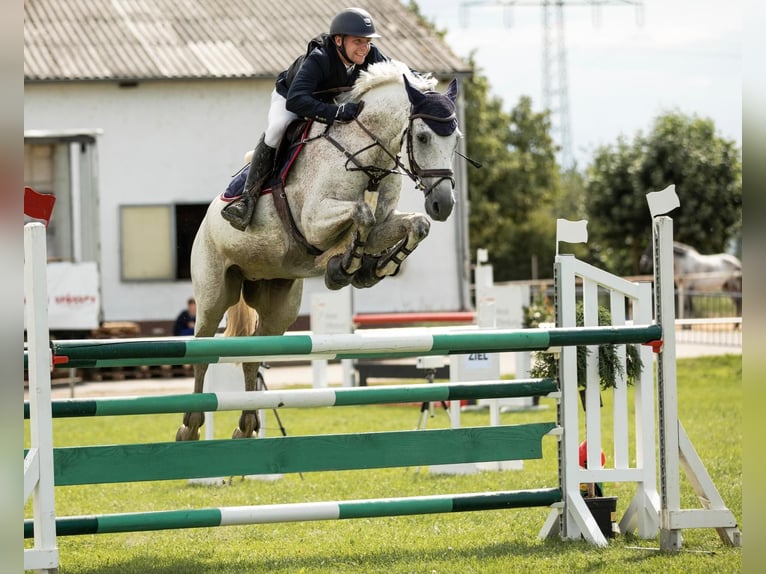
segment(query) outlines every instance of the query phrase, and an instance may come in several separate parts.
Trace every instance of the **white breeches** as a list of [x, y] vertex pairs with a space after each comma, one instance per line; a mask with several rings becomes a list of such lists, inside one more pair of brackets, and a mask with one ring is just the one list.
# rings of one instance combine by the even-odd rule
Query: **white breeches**
[[277, 93], [276, 89], [273, 89], [271, 97], [271, 103], [268, 115], [267, 127], [264, 134], [264, 140], [267, 145], [272, 148], [276, 148], [280, 141], [288, 125], [299, 116], [286, 109], [286, 99]]

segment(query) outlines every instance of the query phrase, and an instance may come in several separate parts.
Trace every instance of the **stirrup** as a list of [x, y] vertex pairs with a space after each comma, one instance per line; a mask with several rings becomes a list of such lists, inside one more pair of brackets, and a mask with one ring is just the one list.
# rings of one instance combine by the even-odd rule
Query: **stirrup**
[[243, 195], [227, 204], [221, 211], [221, 216], [235, 228], [240, 231], [244, 231], [249, 224], [254, 212], [255, 202], [248, 193], [244, 193]]

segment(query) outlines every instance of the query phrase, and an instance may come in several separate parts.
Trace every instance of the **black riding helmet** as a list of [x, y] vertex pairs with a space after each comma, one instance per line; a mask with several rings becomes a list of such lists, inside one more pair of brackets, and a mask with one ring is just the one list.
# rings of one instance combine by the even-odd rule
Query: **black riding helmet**
[[339, 35], [344, 36], [354, 36], [368, 38], [378, 38], [381, 36], [376, 33], [374, 22], [370, 14], [366, 11], [360, 8], [351, 7], [337, 13], [331, 22], [329, 32], [331, 36]]

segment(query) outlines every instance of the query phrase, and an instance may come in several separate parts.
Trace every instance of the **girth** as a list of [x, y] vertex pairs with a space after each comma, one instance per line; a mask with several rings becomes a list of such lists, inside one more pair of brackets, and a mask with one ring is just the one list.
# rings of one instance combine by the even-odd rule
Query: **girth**
[[[324, 252], [308, 242], [297, 226], [287, 201], [283, 181], [280, 179], [274, 183], [270, 192], [273, 198], [275, 207], [284, 227], [291, 232], [296, 241], [302, 245], [310, 255], [316, 256], [320, 255]], [[263, 194], [269, 193], [266, 189]]]

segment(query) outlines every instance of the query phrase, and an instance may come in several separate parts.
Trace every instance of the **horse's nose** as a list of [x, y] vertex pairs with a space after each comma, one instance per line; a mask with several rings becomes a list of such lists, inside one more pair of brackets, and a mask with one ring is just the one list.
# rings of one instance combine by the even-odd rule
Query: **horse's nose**
[[429, 201], [427, 201], [426, 210], [429, 216], [436, 221], [446, 221], [451, 214], [455, 203], [455, 198], [450, 180], [442, 180], [433, 190], [429, 195]]

